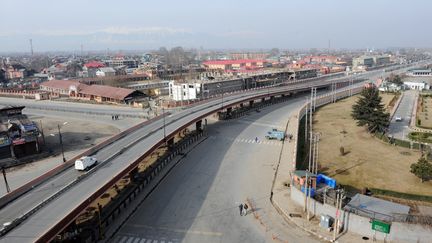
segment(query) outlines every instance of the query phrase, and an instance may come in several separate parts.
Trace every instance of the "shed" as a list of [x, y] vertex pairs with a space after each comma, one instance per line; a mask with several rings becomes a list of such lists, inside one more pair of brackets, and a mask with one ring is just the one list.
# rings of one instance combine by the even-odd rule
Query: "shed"
[[381, 199], [368, 196], [360, 194], [356, 194], [351, 200], [344, 208], [346, 210], [362, 216], [389, 222], [393, 221], [396, 217], [399, 221], [405, 219], [409, 213], [411, 207], [404, 205], [388, 201]]

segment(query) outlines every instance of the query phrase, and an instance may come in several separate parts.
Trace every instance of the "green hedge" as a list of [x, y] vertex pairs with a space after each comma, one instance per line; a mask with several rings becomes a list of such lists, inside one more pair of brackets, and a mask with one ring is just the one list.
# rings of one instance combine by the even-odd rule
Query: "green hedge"
[[432, 135], [431, 133], [419, 132], [410, 132], [408, 136], [411, 140], [413, 140], [425, 143], [432, 143]]
[[[403, 140], [397, 139], [395, 138], [391, 139], [387, 136], [385, 134], [377, 133], [376, 132], [375, 137], [376, 137], [387, 143], [394, 144], [401, 147], [410, 148], [411, 150], [411, 143], [412, 142]], [[415, 142], [413, 142], [413, 146], [412, 149], [420, 149], [420, 144]]]
[[421, 195], [405, 193], [398, 192], [384, 189], [370, 188], [369, 189], [373, 194], [378, 195], [388, 196], [392, 197], [405, 199], [419, 201], [432, 202], [432, 196]]

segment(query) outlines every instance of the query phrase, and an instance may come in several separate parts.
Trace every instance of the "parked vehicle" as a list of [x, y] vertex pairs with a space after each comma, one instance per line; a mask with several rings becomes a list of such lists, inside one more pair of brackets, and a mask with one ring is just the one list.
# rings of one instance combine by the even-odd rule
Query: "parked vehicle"
[[93, 166], [97, 163], [97, 159], [93, 157], [85, 156], [75, 161], [75, 169], [81, 171], [86, 170]]
[[395, 121], [400, 122], [398, 121], [402, 121], [402, 117], [400, 116], [396, 116], [395, 119]]
[[271, 131], [267, 132], [267, 135], [265, 137], [270, 140], [275, 139], [282, 141], [285, 139], [285, 133], [283, 131], [279, 131], [276, 129], [272, 129]]

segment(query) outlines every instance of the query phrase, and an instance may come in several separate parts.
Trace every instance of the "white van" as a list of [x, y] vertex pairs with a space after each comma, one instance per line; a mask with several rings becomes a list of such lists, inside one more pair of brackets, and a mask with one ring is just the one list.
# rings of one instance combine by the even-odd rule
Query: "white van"
[[90, 167], [97, 163], [97, 159], [93, 157], [84, 156], [79, 159], [75, 161], [75, 169], [81, 171], [86, 170]]

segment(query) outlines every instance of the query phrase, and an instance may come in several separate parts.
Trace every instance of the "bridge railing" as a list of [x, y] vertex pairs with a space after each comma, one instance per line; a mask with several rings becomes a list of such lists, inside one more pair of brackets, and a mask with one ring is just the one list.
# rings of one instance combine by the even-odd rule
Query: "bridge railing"
[[[33, 188], [39, 185], [47, 179], [60, 173], [74, 165], [75, 160], [83, 156], [87, 156], [93, 154], [104, 147], [121, 138], [146, 125], [162, 118], [162, 116], [158, 116], [151, 119], [138, 124], [109, 138], [94, 146], [80, 154], [70, 159], [64, 163], [56, 167], [34, 179], [21, 186], [0, 198], [0, 208], [1, 208], [12, 202], [14, 200], [27, 192]], [[171, 114], [169, 113], [165, 113], [165, 116]]]

